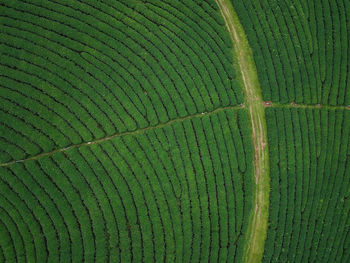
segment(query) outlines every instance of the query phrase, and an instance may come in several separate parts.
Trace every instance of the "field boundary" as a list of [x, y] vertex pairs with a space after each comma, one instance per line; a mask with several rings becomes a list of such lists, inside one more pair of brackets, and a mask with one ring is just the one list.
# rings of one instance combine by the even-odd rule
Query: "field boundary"
[[252, 130], [252, 138], [255, 150], [254, 163], [254, 168], [255, 182], [253, 192], [253, 204], [252, 211], [249, 218], [248, 226], [243, 255], [243, 262], [260, 262], [262, 259], [267, 232], [269, 205], [269, 195], [270, 187], [269, 166], [267, 132], [265, 113], [262, 96], [256, 68], [253, 58], [253, 55], [243, 28], [235, 11], [230, 0], [216, 0], [233, 44], [233, 56], [238, 60], [238, 64], [241, 74], [242, 81], [245, 91], [245, 101], [251, 118]]
[[59, 149], [48, 152], [41, 153], [37, 155], [27, 158], [20, 160], [15, 160], [8, 162], [0, 164], [0, 167], [5, 167], [17, 163], [22, 163], [27, 161], [39, 159], [39, 158], [52, 155], [59, 152], [63, 152], [71, 149], [90, 145], [97, 144], [114, 139], [114, 138], [129, 135], [133, 135], [145, 132], [149, 130], [166, 127], [176, 122], [180, 122], [191, 119], [197, 118], [201, 118], [205, 116], [209, 116], [223, 111], [230, 110], [237, 110], [244, 109], [245, 105], [243, 104], [241, 105], [222, 107], [217, 108], [212, 111], [198, 113], [179, 118], [173, 119], [167, 122], [139, 129], [133, 131], [129, 131], [118, 133], [102, 138], [90, 141], [72, 145]]
[[333, 105], [311, 104], [310, 105], [306, 104], [300, 104], [294, 103], [284, 104], [272, 102], [265, 101], [263, 102], [265, 107], [280, 108], [303, 108], [318, 109], [337, 110], [350, 110], [350, 106], [341, 106]]

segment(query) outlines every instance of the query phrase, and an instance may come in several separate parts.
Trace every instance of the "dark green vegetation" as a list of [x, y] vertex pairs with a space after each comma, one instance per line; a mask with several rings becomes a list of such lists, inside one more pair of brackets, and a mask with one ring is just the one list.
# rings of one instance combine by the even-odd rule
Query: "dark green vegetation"
[[[254, 262], [263, 255], [263, 262], [350, 262], [350, 94], [349, 71], [350, 51], [349, 0], [235, 0], [222, 1], [221, 11], [227, 10], [227, 3], [231, 1], [239, 19], [222, 18], [215, 0], [79, 0], [70, 1], [48, 0], [8, 0], [0, 2], [0, 262]], [[264, 100], [273, 102], [268, 108], [262, 107], [260, 91]], [[227, 21], [233, 21], [233, 31], [227, 32]], [[264, 190], [271, 176], [270, 195]], [[267, 150], [265, 122], [267, 130], [269, 156], [262, 154]], [[245, 42], [243, 28], [250, 43]]]
[[68, 1], [2, 1], [0, 9], [1, 18], [0, 99], [1, 122], [0, 213], [0, 262], [241, 262], [247, 224], [252, 205], [253, 153], [249, 118], [245, 108], [239, 106], [243, 99], [233, 66], [232, 45], [222, 19], [214, 2], [200, 4], [193, 1]]
[[45, 262], [68, 261], [79, 262], [197, 262], [239, 261], [242, 255], [244, 236], [242, 235], [247, 227], [243, 220], [249, 213], [251, 207], [250, 186], [252, 178], [252, 159], [251, 144], [247, 127], [247, 116], [244, 110], [224, 110], [208, 116], [198, 117], [182, 121], [177, 121], [163, 128], [151, 129], [136, 135], [121, 136], [105, 142], [68, 150], [38, 159], [1, 168], [0, 189], [2, 233], [9, 239], [1, 239], [1, 254], [10, 262]]
[[282, 1], [264, 0], [260, 1], [232, 1], [247, 34], [253, 53], [265, 101], [272, 101], [272, 107], [266, 109], [269, 142], [270, 176], [271, 180], [269, 226], [267, 233], [263, 262], [349, 262], [350, 226], [350, 207], [349, 192], [350, 186], [349, 145], [350, 115], [349, 109], [350, 99], [349, 66], [350, 48], [350, 29], [349, 24], [350, 2], [342, 0]]
[[1, 4], [1, 88], [1, 103], [2, 137], [0, 143], [2, 152], [1, 162], [22, 159], [41, 153], [123, 132], [163, 123], [175, 118], [187, 116], [195, 113], [210, 111], [220, 107], [242, 103], [242, 98], [232, 65], [231, 43], [217, 11], [208, 4], [199, 6], [192, 1], [177, 3], [173, 1], [150, 1], [146, 4], [139, 1], [73, 1], [66, 3], [59, 1], [6, 1]]
[[266, 112], [269, 140], [271, 177], [270, 208], [269, 226], [263, 262], [349, 262], [350, 258], [349, 242], [350, 218], [350, 161], [349, 157], [350, 149], [350, 110], [298, 109], [278, 109], [268, 108]]
[[282, 1], [268, 0], [254, 1], [232, 0], [234, 6], [246, 31], [254, 56], [263, 93], [264, 100], [285, 103], [292, 102], [308, 104], [339, 105], [350, 105], [349, 72], [350, 50], [350, 28], [349, 24], [350, 2], [346, 0], [286, 0]]

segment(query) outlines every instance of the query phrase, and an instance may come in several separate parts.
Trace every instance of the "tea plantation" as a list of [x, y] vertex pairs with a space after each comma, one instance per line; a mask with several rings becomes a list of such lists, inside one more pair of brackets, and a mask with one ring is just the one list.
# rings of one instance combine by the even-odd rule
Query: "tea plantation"
[[2, 0], [0, 4], [0, 262], [277, 262], [350, 262], [350, 2], [345, 0], [129, 0]]

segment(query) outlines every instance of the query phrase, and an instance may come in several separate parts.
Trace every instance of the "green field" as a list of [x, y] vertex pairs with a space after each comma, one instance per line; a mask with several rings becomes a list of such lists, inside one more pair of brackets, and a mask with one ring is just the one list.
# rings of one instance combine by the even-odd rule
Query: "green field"
[[350, 2], [345, 0], [109, 0], [60, 1], [56, 0], [5, 0], [0, 3], [0, 262], [316, 262], [350, 262]]

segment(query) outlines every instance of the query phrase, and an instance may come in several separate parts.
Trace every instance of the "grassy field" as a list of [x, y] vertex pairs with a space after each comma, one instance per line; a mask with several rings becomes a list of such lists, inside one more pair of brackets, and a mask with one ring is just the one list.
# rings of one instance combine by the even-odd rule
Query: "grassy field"
[[350, 86], [349, 82], [350, 32], [349, 20], [350, 2], [343, 0], [287, 0], [283, 1], [223, 0], [128, 0], [74, 1], [13, 0], [1, 2], [0, 10], [0, 262], [278, 262], [335, 262], [346, 263], [350, 261]]

